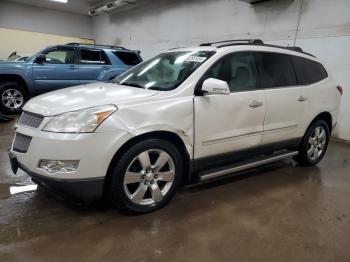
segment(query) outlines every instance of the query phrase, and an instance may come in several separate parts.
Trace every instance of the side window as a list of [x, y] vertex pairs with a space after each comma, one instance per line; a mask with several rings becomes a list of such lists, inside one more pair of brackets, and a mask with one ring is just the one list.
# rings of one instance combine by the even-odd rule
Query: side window
[[256, 89], [257, 75], [257, 71], [255, 57], [253, 53], [247, 52], [240, 52], [228, 56], [224, 58], [208, 72], [206, 78], [215, 78], [227, 82], [232, 93], [233, 92], [238, 91], [251, 90]]
[[328, 77], [328, 75], [326, 71], [323, 66], [319, 63], [311, 60], [295, 56], [293, 56], [292, 59], [293, 64], [296, 72], [298, 81], [300, 85], [306, 85], [318, 82]]
[[46, 55], [46, 59], [45, 63], [50, 64], [74, 64], [74, 57], [75, 53], [74, 49], [66, 48], [56, 48], [48, 51], [45, 55]]
[[131, 52], [116, 51], [112, 53], [118, 58], [126, 65], [133, 66], [138, 64], [142, 62], [139, 56], [136, 54], [132, 52]]
[[297, 85], [296, 77], [292, 63], [290, 58], [288, 55], [273, 53], [259, 53], [261, 67], [260, 82], [260, 88], [271, 88], [280, 87], [293, 86]]
[[81, 58], [80, 60], [81, 64], [101, 65], [105, 65], [110, 64], [106, 55], [104, 51], [100, 50], [90, 49], [81, 49]]

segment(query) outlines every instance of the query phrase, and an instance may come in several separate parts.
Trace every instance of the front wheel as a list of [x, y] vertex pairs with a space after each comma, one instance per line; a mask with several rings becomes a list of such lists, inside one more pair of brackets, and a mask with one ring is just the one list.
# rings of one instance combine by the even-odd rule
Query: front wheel
[[330, 138], [330, 133], [328, 124], [323, 120], [318, 120], [312, 124], [307, 131], [301, 143], [299, 150], [299, 155], [295, 159], [300, 165], [305, 166], [311, 166], [315, 165], [322, 160], [327, 149]]
[[5, 82], [0, 84], [0, 111], [6, 114], [15, 114], [20, 113], [24, 105], [29, 98], [27, 93], [25, 89], [17, 83], [15, 82]]
[[140, 214], [154, 211], [161, 208], [169, 202], [175, 193], [177, 187], [181, 179], [183, 170], [183, 165], [179, 151], [175, 146], [167, 141], [160, 139], [148, 139], [134, 145], [121, 156], [114, 169], [112, 174], [111, 185], [111, 196], [112, 202], [115, 206], [123, 211]]

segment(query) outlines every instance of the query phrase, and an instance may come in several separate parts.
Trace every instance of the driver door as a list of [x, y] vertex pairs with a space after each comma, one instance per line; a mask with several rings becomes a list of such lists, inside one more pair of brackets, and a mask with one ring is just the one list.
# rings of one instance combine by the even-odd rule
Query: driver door
[[207, 72], [205, 79], [213, 78], [228, 82], [231, 93], [228, 95], [214, 94], [194, 97], [195, 115], [195, 149], [194, 151], [195, 159], [223, 154], [248, 149], [253, 149], [257, 148], [261, 145], [263, 132], [263, 125], [265, 113], [265, 97], [264, 90], [257, 90], [257, 66], [254, 53], [248, 52], [241, 52], [228, 55], [223, 58]]
[[46, 61], [42, 63], [33, 63], [33, 77], [35, 84], [37, 93], [43, 93], [63, 88], [72, 86], [79, 85], [79, 67], [76, 63], [75, 54], [75, 48], [69, 47], [55, 47], [45, 52], [46, 57]]

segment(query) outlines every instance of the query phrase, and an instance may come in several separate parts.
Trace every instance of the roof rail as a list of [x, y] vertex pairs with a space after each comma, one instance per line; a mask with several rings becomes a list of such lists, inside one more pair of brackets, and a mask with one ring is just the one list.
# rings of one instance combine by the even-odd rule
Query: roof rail
[[185, 48], [186, 47], [172, 47], [174, 48], [170, 48], [169, 50], [173, 50]]
[[316, 57], [312, 54], [308, 53], [304, 51], [303, 50], [301, 47], [295, 46], [289, 46], [285, 47], [276, 45], [270, 45], [266, 44], [265, 46], [271, 47], [282, 48], [280, 49], [285, 49], [297, 52], [308, 55], [314, 57]]
[[[264, 44], [264, 42], [260, 39], [236, 39], [234, 40], [227, 40], [214, 42], [208, 43], [203, 43], [199, 45], [202, 46], [211, 46], [215, 44], [231, 43], [234, 44], [238, 42], [244, 42], [250, 44]], [[220, 45], [219, 47], [221, 47]]]
[[221, 48], [229, 46], [242, 45], [254, 45], [261, 46], [272, 47], [289, 50], [297, 52], [308, 55], [314, 57], [316, 57], [315, 56], [309, 53], [302, 51], [304, 50], [300, 47], [294, 46], [290, 46], [286, 47], [275, 45], [269, 44], [265, 44], [262, 40], [258, 39], [239, 39], [235, 40], [229, 40], [221, 41], [210, 43], [206, 43], [199, 45], [202, 46], [210, 46], [214, 44], [223, 44], [216, 47]]
[[65, 45], [81, 46], [91, 46], [102, 47], [114, 49], [127, 49], [125, 48], [120, 46], [104, 45], [93, 44], [77, 43], [68, 43]]
[[287, 46], [286, 48], [291, 50], [294, 51], [300, 52], [304, 52], [302, 48], [301, 47], [293, 46]]

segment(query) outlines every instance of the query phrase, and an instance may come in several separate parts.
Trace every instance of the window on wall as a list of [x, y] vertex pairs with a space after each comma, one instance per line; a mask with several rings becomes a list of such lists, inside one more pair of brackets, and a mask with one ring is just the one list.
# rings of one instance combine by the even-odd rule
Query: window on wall
[[101, 65], [109, 64], [108, 58], [107, 57], [104, 51], [100, 50], [88, 49], [81, 49], [81, 64]]
[[119, 58], [125, 65], [128, 65], [133, 66], [138, 64], [142, 62], [140, 58], [137, 54], [130, 52], [126, 52], [116, 51], [112, 53]]
[[318, 82], [328, 77], [328, 75], [324, 67], [319, 63], [318, 62], [307, 59], [301, 57], [293, 56], [292, 59], [293, 64], [296, 72], [298, 81], [300, 85], [306, 85]]
[[45, 54], [46, 58], [46, 59], [45, 63], [50, 64], [74, 64], [74, 57], [75, 53], [74, 49], [66, 48], [56, 48], [50, 50]]
[[260, 84], [260, 88], [271, 88], [282, 87], [293, 86], [297, 85], [297, 82], [293, 66], [290, 58], [288, 55], [273, 53], [259, 53], [261, 65]]
[[243, 52], [239, 53], [235, 53], [224, 58], [208, 72], [206, 78], [213, 78], [221, 80], [227, 82], [229, 86], [231, 92], [248, 90], [252, 90], [256, 89], [257, 75], [257, 71], [255, 57], [253, 53], [247, 52]]

